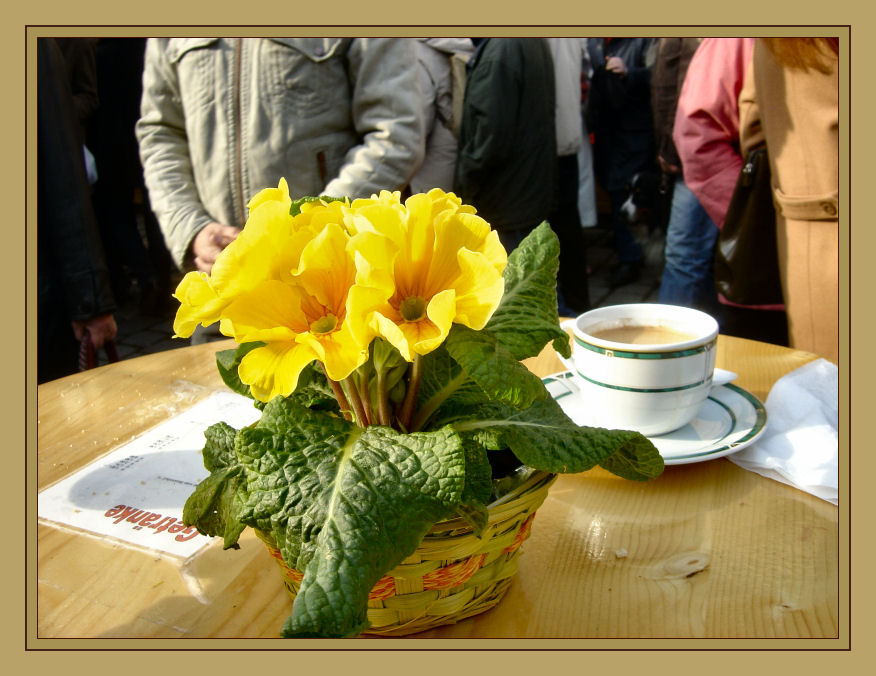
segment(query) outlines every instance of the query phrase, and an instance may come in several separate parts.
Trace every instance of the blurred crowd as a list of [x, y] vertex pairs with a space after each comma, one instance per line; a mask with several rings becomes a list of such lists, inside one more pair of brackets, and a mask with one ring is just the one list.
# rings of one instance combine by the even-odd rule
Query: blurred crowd
[[[383, 189], [410, 194], [438, 188], [455, 193], [490, 222], [509, 252], [536, 226], [547, 219], [559, 238], [558, 310], [573, 316], [590, 309], [585, 229], [601, 223], [612, 230], [616, 257], [611, 282], [615, 287], [635, 282], [644, 262], [642, 230], [665, 235], [659, 302], [697, 307], [716, 316], [724, 333], [792, 346], [838, 360], [838, 42], [828, 38], [217, 38], [193, 38], [42, 38], [38, 39], [39, 235], [39, 382], [76, 372], [83, 339], [98, 347], [116, 335], [116, 305], [136, 292], [142, 314], [166, 312], [176, 274], [190, 270], [209, 272], [217, 256], [244, 226], [248, 199], [285, 176], [291, 194], [366, 197]], [[775, 237], [782, 302], [737, 303], [725, 298], [715, 285], [715, 252], [733, 192], [749, 151], [766, 147], [775, 210], [762, 237]]]

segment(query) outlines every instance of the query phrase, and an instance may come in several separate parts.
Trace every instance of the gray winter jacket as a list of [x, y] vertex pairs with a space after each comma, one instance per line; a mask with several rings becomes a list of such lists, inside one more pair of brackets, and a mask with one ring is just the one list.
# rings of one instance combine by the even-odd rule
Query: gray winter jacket
[[319, 38], [160, 38], [147, 41], [141, 111], [136, 130], [150, 200], [176, 264], [185, 269], [191, 240], [210, 221], [242, 227], [246, 219], [246, 203], [261, 189], [274, 186], [285, 176], [293, 197], [312, 195], [366, 197], [382, 189], [401, 190], [423, 158], [424, 136], [414, 41], [409, 39]]

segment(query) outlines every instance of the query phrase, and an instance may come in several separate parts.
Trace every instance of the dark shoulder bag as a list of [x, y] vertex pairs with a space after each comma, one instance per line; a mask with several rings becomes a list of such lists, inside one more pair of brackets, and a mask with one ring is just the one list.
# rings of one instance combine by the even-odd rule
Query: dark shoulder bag
[[735, 187], [723, 226], [718, 237], [715, 259], [715, 279], [717, 290], [732, 303], [751, 306], [783, 304], [776, 236], [776, 217], [770, 181], [770, 171], [766, 148], [760, 147], [748, 152]]

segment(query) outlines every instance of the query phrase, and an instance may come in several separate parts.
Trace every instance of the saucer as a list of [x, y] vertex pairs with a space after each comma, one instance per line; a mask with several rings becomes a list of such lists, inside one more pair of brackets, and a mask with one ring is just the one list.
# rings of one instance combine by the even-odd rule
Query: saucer
[[[735, 453], [754, 442], [765, 430], [767, 419], [766, 411], [762, 403], [753, 395], [737, 385], [725, 384], [713, 387], [707, 399], [692, 421], [683, 427], [663, 435], [648, 437], [663, 458], [665, 465], [685, 464], [705, 461]], [[592, 418], [570, 371], [565, 371], [543, 378], [546, 388], [568, 416], [578, 425], [600, 426], [598, 421]]]

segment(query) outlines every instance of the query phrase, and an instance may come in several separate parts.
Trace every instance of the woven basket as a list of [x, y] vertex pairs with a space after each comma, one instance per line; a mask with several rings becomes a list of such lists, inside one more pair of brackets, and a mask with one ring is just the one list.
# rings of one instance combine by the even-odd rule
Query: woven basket
[[[457, 518], [437, 523], [426, 535], [415, 552], [387, 574], [373, 587], [369, 599], [367, 615], [371, 625], [365, 633], [397, 636], [410, 634], [447, 624], [484, 612], [497, 604], [509, 587], [517, 570], [517, 560], [522, 542], [528, 537], [536, 510], [541, 506], [556, 475], [543, 472], [537, 472], [520, 486], [488, 506], [489, 521], [482, 537], [478, 538], [464, 519]], [[300, 586], [302, 573], [288, 567], [268, 534], [256, 531], [282, 572], [284, 586], [294, 601]]]

